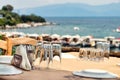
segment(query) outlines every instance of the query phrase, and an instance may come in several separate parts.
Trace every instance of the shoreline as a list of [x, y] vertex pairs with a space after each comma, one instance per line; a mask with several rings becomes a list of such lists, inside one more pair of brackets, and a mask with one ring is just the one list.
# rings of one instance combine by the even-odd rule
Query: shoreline
[[3, 26], [0, 26], [0, 29], [2, 30], [13, 29], [23, 29], [35, 27], [38, 27], [50, 25], [58, 25], [56, 23], [50, 22], [41, 22], [43, 23], [39, 22], [37, 23], [31, 22], [29, 23], [20, 23], [16, 25], [12, 26], [6, 25], [6, 28], [4, 29], [1, 28]]

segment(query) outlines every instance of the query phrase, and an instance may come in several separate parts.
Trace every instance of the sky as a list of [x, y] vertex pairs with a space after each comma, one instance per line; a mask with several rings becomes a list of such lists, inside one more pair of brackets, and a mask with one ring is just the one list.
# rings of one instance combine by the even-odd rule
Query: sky
[[107, 4], [116, 3], [120, 2], [120, 0], [0, 0], [0, 8], [4, 5], [10, 4], [11, 5], [16, 9], [25, 8], [29, 8], [43, 6], [55, 4], [71, 3], [82, 3], [92, 5], [102, 5]]

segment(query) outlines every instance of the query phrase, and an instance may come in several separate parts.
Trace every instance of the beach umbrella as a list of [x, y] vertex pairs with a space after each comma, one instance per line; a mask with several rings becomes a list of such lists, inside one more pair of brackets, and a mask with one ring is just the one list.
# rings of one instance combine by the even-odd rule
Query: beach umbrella
[[10, 32], [4, 32], [3, 34], [7, 35], [5, 36], [8, 37], [12, 35]]
[[12, 32], [9, 34], [14, 35], [25, 36], [25, 33], [21, 32]]
[[46, 36], [50, 36], [50, 34], [41, 34], [41, 36], [44, 36], [42, 37]]
[[87, 38], [92, 39], [94, 37], [90, 35], [84, 37]]
[[80, 36], [78, 35], [74, 35], [76, 36], [72, 36], [72, 38], [75, 38], [80, 39]]
[[39, 35], [35, 33], [33, 34], [27, 34], [27, 36], [34, 37], [38, 37]]
[[58, 38], [59, 40], [60, 36], [61, 35], [55, 34], [51, 35], [52, 38]]
[[104, 38], [107, 39], [111, 39], [109, 40], [113, 39], [112, 40], [116, 38], [113, 36], [108, 36]]
[[72, 36], [70, 35], [63, 35], [61, 38], [61, 39], [66, 38], [72, 38]]

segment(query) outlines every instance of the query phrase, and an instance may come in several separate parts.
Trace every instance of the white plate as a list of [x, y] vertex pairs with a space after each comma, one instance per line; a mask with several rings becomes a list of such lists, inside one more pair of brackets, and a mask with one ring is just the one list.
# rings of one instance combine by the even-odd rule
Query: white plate
[[78, 71], [74, 71], [73, 74], [74, 75], [86, 77], [97, 78], [118, 78], [118, 75], [114, 74], [113, 73], [102, 70], [94, 69], [86, 69], [84, 70]]
[[0, 64], [0, 75], [4, 76], [5, 75], [10, 75], [21, 74], [23, 72], [20, 70], [15, 68], [14, 66], [6, 64]]
[[99, 74], [103, 74], [107, 73], [107, 71], [95, 69], [86, 69], [82, 71], [85, 71], [83, 72], [92, 73]]
[[5, 63], [10, 64], [13, 57], [14, 56], [0, 56], [0, 63]]

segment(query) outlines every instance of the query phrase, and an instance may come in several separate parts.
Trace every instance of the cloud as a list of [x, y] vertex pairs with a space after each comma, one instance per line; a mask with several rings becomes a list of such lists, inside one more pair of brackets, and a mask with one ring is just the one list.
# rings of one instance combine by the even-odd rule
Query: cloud
[[120, 2], [120, 0], [0, 0], [0, 7], [2, 7], [4, 5], [10, 4], [14, 6], [16, 9], [19, 8], [26, 8], [30, 7], [28, 8], [33, 7], [41, 6], [53, 4], [70, 3], [83, 3], [93, 5], [101, 5], [105, 4], [116, 3]]

